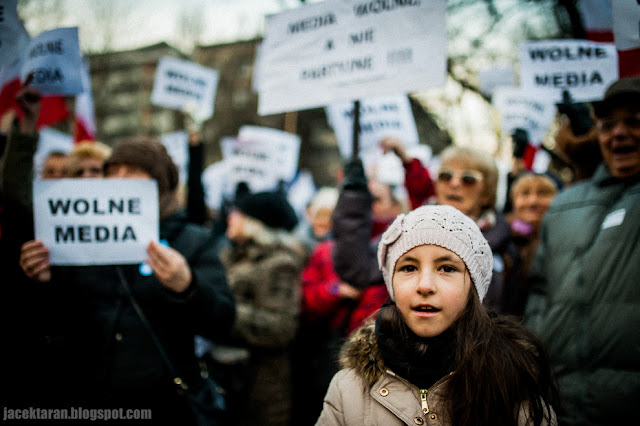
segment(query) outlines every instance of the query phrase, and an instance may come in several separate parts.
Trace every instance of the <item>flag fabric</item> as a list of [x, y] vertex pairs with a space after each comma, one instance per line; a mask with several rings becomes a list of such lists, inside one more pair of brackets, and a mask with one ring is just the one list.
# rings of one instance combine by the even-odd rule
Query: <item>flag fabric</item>
[[640, 41], [637, 30], [638, 17], [640, 13], [640, 3], [633, 1], [591, 0], [579, 0], [578, 5], [587, 39], [593, 41], [615, 43], [618, 52], [619, 74], [620, 78], [636, 76], [640, 76]]
[[84, 91], [76, 97], [75, 104], [75, 110], [74, 129], [73, 134], [75, 143], [88, 140], [95, 141], [96, 137], [96, 128], [94, 108], [89, 70], [87, 59], [85, 58], [81, 72], [81, 77]]

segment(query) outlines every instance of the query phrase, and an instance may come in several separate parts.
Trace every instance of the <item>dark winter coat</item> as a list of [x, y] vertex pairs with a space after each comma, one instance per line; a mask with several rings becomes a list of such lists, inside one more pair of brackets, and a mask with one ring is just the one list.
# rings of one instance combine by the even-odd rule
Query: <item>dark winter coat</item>
[[640, 175], [627, 179], [616, 179], [602, 163], [591, 179], [573, 185], [556, 196], [543, 220], [540, 233], [540, 242], [530, 275], [531, 292], [525, 313], [525, 323], [548, 345], [551, 363], [558, 380], [561, 400], [559, 418], [563, 424], [582, 425], [624, 424], [635, 417], [635, 409], [640, 396]]
[[224, 270], [214, 251], [206, 228], [187, 223], [185, 214], [179, 213], [162, 220], [160, 236], [187, 259], [193, 275], [191, 284], [184, 293], [178, 294], [166, 289], [153, 275], [143, 276], [139, 270], [139, 264], [113, 266], [52, 267], [52, 280], [48, 285], [59, 291], [59, 314], [65, 318], [61, 328], [66, 338], [70, 392], [74, 403], [104, 406], [119, 406], [154, 409], [153, 418], [177, 419], [188, 425], [185, 408], [177, 394], [173, 382], [147, 330], [137, 315], [124, 290], [118, 273], [120, 269], [140, 306], [166, 351], [177, 372], [191, 388], [197, 388], [203, 383], [194, 353], [194, 334], [214, 339], [227, 335], [233, 322], [235, 311], [234, 299], [226, 280]]

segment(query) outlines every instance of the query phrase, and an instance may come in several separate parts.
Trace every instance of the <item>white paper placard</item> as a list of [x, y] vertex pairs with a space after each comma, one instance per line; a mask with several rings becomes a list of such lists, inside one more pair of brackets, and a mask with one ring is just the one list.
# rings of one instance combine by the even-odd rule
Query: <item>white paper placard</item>
[[59, 28], [43, 32], [30, 41], [25, 59], [21, 72], [23, 82], [29, 74], [33, 73], [32, 85], [40, 90], [43, 95], [75, 95], [83, 92], [81, 72], [83, 64], [80, 52], [77, 27], [70, 28]]
[[583, 40], [562, 40], [548, 40], [523, 43], [520, 52], [520, 65], [521, 87], [525, 90], [544, 90], [553, 102], [562, 102], [562, 90], [568, 90], [576, 102], [587, 102], [601, 100], [606, 89], [612, 82], [618, 79], [618, 57], [614, 43], [600, 43]]
[[228, 185], [235, 189], [240, 182], [245, 182], [249, 187], [252, 192], [270, 191], [276, 188], [280, 179], [282, 179], [281, 171], [277, 166], [277, 153], [274, 145], [258, 141], [254, 141], [250, 140], [244, 141], [229, 138], [221, 141], [224, 160], [228, 168]]
[[238, 140], [242, 142], [259, 142], [272, 147], [273, 157], [270, 161], [274, 161], [272, 165], [279, 178], [287, 182], [291, 182], [297, 174], [301, 139], [299, 135], [290, 133], [277, 129], [259, 126], [245, 125], [240, 128], [238, 134]]
[[[359, 122], [360, 126], [359, 143], [360, 151], [365, 152], [377, 146], [384, 137], [398, 137], [405, 146], [413, 146], [419, 143], [418, 133], [408, 97], [404, 95], [398, 96], [386, 96], [364, 99], [360, 101], [360, 109]], [[329, 105], [326, 109], [327, 119], [336, 136], [341, 154], [344, 158], [348, 158], [352, 155], [353, 145], [353, 115], [354, 105], [351, 101]]]
[[521, 128], [528, 131], [530, 141], [534, 146], [539, 146], [544, 138], [550, 127], [556, 114], [557, 108], [556, 104], [548, 97], [544, 91], [536, 90], [526, 91], [518, 87], [508, 86], [502, 86], [495, 89], [492, 101], [493, 104], [500, 113], [502, 131], [506, 134], [511, 135], [516, 128]]
[[198, 120], [202, 121], [209, 118], [213, 115], [215, 98], [219, 76], [217, 71], [193, 62], [165, 56], [158, 61], [151, 98], [151, 102], [155, 105], [188, 112]]
[[189, 137], [187, 131], [178, 131], [161, 135], [161, 141], [178, 169], [179, 175], [179, 184], [186, 184], [187, 182], [188, 165], [190, 160], [189, 155], [189, 143], [188, 141]]
[[17, 0], [3, 0], [0, 6], [0, 66], [4, 66], [12, 64], [19, 58], [22, 51], [21, 40], [25, 34], [21, 23], [18, 18], [17, 11]]
[[482, 71], [479, 73], [480, 85], [480, 89], [482, 93], [489, 97], [493, 96], [495, 89], [501, 86], [514, 86], [516, 85], [513, 67], [509, 66], [497, 67]]
[[328, 0], [293, 9], [267, 17], [262, 45], [254, 79], [259, 90], [258, 114], [265, 115], [324, 106], [337, 102], [396, 93], [407, 93], [444, 85], [446, 77], [446, 39], [445, 16], [446, 6], [444, 0], [389, 2], [354, 0]]
[[35, 234], [36, 239], [41, 240], [50, 251], [50, 261], [52, 265], [93, 265], [142, 263], [147, 257], [146, 248], [151, 241], [159, 241], [159, 209], [157, 183], [150, 179], [57, 179], [55, 180], [36, 180], [33, 184], [34, 218]]

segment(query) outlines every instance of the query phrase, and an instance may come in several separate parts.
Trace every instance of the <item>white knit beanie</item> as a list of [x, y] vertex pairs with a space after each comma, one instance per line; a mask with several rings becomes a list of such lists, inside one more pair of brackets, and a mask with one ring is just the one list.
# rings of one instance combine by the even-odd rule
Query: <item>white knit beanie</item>
[[393, 273], [398, 259], [404, 254], [417, 246], [432, 244], [448, 249], [458, 255], [466, 265], [481, 302], [486, 294], [492, 278], [493, 262], [493, 256], [487, 241], [474, 221], [452, 206], [445, 205], [421, 206], [406, 215], [400, 214], [383, 234], [378, 247], [378, 262], [391, 299], [395, 300], [392, 284]]

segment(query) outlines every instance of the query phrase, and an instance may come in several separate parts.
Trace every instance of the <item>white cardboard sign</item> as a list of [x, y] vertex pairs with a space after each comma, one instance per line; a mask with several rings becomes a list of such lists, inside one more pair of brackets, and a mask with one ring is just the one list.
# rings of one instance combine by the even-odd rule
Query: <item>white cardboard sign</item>
[[186, 184], [187, 180], [188, 168], [190, 159], [189, 156], [189, 143], [188, 141], [189, 137], [187, 132], [182, 130], [161, 135], [161, 141], [179, 171], [179, 184]]
[[150, 241], [159, 241], [159, 209], [157, 183], [150, 179], [59, 179], [55, 180], [35, 180], [33, 185], [35, 237], [50, 249], [50, 262], [54, 265], [93, 265], [142, 263], [147, 257], [146, 248]]
[[267, 17], [262, 45], [254, 78], [259, 92], [258, 113], [264, 115], [324, 106], [336, 102], [395, 93], [407, 93], [444, 85], [446, 77], [446, 55], [445, 0], [408, 0], [399, 2], [360, 0], [329, 0], [307, 5]]
[[525, 91], [518, 87], [508, 86], [502, 86], [496, 88], [492, 99], [492, 103], [500, 113], [502, 131], [506, 134], [512, 134], [516, 128], [522, 128], [528, 131], [530, 142], [534, 145], [539, 146], [551, 126], [557, 110], [556, 104], [543, 92], [539, 91]]
[[25, 80], [29, 73], [33, 73], [32, 85], [40, 90], [43, 95], [75, 95], [83, 92], [81, 72], [83, 64], [80, 52], [77, 27], [61, 28], [43, 32], [30, 41], [21, 73], [22, 80]]
[[20, 41], [24, 33], [23, 27], [18, 18], [17, 11], [17, 0], [4, 0], [0, 6], [0, 66], [5, 66], [14, 63], [19, 57], [21, 53], [20, 47]]
[[214, 104], [219, 76], [217, 71], [192, 62], [170, 57], [164, 57], [159, 60], [154, 82], [151, 98], [151, 102], [155, 105], [188, 112], [202, 121], [211, 117], [214, 111]]
[[239, 129], [238, 136], [238, 140], [242, 142], [259, 142], [271, 147], [273, 154], [272, 165], [276, 172], [279, 178], [287, 182], [291, 182], [297, 173], [301, 140], [299, 135], [290, 133], [277, 129], [265, 127], [248, 125], [244, 125]]
[[[385, 96], [361, 100], [359, 120], [360, 127], [359, 140], [360, 150], [364, 152], [377, 146], [384, 137], [391, 136], [399, 138], [405, 146], [413, 146], [419, 143], [418, 133], [408, 97], [404, 95], [399, 96]], [[335, 133], [340, 151], [344, 158], [351, 157], [353, 148], [353, 120], [354, 104], [350, 102], [331, 104], [326, 109], [327, 118]]]
[[538, 89], [546, 91], [553, 102], [562, 102], [562, 90], [568, 90], [576, 102], [583, 102], [596, 101], [602, 98], [607, 87], [614, 81], [618, 79], [618, 57], [614, 43], [601, 43], [582, 40], [546, 40], [523, 43], [520, 52], [520, 63], [521, 87], [525, 90], [531, 90]]

